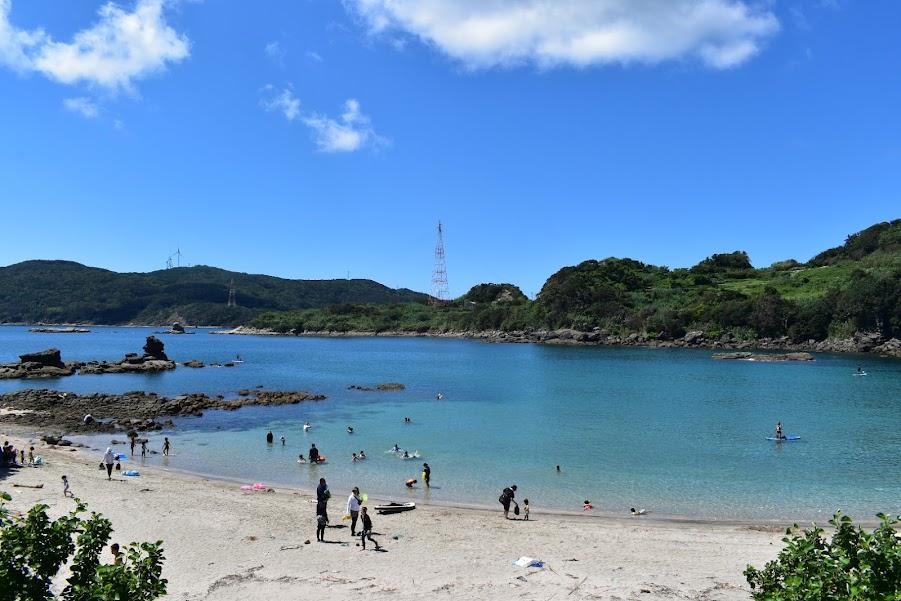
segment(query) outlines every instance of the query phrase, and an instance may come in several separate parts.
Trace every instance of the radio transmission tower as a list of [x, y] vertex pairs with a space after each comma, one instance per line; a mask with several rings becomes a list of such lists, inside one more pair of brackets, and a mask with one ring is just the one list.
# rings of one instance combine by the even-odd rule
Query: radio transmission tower
[[237, 307], [236, 296], [236, 291], [233, 278], [229, 285], [227, 307]]
[[443, 305], [447, 303], [449, 299], [448, 286], [445, 259], [445, 252], [443, 240], [443, 226], [439, 220], [437, 227], [437, 239], [435, 249], [434, 258], [435, 262], [432, 277], [432, 294], [429, 300], [431, 305]]

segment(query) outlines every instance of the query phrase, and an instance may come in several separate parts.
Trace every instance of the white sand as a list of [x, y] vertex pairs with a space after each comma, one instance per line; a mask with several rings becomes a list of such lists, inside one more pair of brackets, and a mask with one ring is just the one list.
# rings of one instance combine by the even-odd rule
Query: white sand
[[[749, 599], [749, 593], [742, 572], [749, 562], [760, 567], [780, 550], [782, 529], [748, 525], [681, 523], [626, 517], [619, 519], [545, 513], [533, 506], [530, 522], [504, 520], [500, 511], [420, 506], [414, 512], [388, 516], [372, 515], [377, 538], [387, 552], [362, 551], [346, 528], [328, 528], [326, 538], [341, 544], [316, 544], [314, 510], [309, 493], [280, 489], [273, 493], [244, 493], [234, 484], [157, 469], [141, 468], [141, 477], [127, 478], [115, 473], [111, 483], [98, 468], [99, 454], [88, 450], [51, 449], [37, 441], [31, 443], [49, 463], [42, 468], [22, 468], [0, 481], [0, 488], [14, 495], [10, 508], [22, 512], [37, 502], [47, 503], [54, 517], [73, 507], [73, 500], [63, 498], [60, 475], [67, 474], [75, 494], [113, 521], [115, 543], [163, 539], [166, 558], [164, 571], [171, 599], [247, 600], [348, 599], [362, 595], [367, 599], [552, 599]], [[329, 512], [333, 525], [340, 524], [348, 491], [334, 490]], [[550, 568], [540, 570], [519, 568], [511, 562], [524, 555], [543, 559]], [[42, 484], [44, 489], [12, 487], [16, 484]], [[27, 441], [9, 436], [19, 449]]]

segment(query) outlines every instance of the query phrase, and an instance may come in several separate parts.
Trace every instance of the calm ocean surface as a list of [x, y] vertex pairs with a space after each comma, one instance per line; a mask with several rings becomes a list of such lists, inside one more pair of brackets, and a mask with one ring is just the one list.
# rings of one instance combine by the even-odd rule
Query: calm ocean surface
[[[0, 382], [0, 393], [27, 387], [48, 387], [81, 393], [144, 390], [170, 395], [193, 392], [234, 396], [240, 388], [307, 390], [328, 395], [327, 401], [282, 407], [245, 408], [235, 412], [208, 412], [202, 418], [178, 418], [176, 430], [152, 435], [151, 448], [159, 449], [163, 433], [173, 441], [174, 456], [151, 455], [146, 463], [253, 482], [313, 488], [323, 475], [338, 498], [356, 484], [365, 492], [405, 499], [496, 505], [500, 489], [515, 482], [533, 507], [578, 510], [587, 497], [603, 512], [623, 513], [631, 506], [648, 508], [657, 514], [719, 519], [824, 519], [840, 508], [858, 518], [871, 518], [876, 512], [901, 513], [901, 361], [864, 356], [818, 355], [814, 363], [714, 362], [708, 350], [669, 350], [503, 345], [444, 339], [338, 339], [214, 336], [201, 329], [195, 335], [161, 336], [171, 359], [225, 362], [239, 354], [246, 362], [231, 368], [179, 369], [158, 375], [74, 376], [57, 380]], [[94, 328], [91, 334], [38, 334], [12, 326], [0, 328], [0, 362], [14, 362], [19, 353], [58, 346], [65, 360], [116, 359], [139, 349], [152, 328]], [[418, 450], [434, 471], [432, 490], [405, 490], [403, 480], [419, 476], [422, 461], [404, 461], [386, 452], [395, 442], [405, 449]], [[399, 381], [408, 387], [403, 392], [361, 392], [346, 389], [349, 384], [372, 385]], [[306, 452], [314, 442], [330, 461], [322, 466], [297, 465], [297, 454]], [[780, 419], [787, 433], [804, 437], [799, 443], [776, 444], [766, 440]], [[86, 439], [94, 446], [106, 448], [110, 434]], [[351, 453], [364, 448], [369, 460], [352, 464]], [[273, 446], [264, 442], [270, 427], [277, 438]], [[869, 373], [865, 378], [852, 375], [859, 364]], [[315, 426], [307, 434], [301, 428], [305, 420]]]

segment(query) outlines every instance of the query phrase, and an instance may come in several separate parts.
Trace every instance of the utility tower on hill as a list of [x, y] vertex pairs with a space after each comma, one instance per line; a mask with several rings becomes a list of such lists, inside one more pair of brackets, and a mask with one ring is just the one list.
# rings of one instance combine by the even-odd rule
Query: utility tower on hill
[[432, 294], [429, 300], [430, 305], [440, 306], [447, 303], [449, 299], [448, 285], [445, 258], [445, 252], [443, 240], [443, 229], [442, 224], [439, 220], [437, 227], [437, 237], [434, 260], [434, 268], [432, 276]]
[[236, 296], [236, 291], [233, 278], [229, 285], [227, 307], [237, 307]]

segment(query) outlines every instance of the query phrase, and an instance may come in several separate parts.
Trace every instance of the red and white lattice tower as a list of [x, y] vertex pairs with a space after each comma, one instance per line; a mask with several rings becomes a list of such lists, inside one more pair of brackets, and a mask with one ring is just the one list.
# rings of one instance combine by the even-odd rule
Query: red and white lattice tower
[[434, 268], [432, 276], [432, 294], [429, 300], [430, 304], [435, 305], [443, 305], [447, 303], [449, 299], [448, 285], [445, 258], [445, 252], [443, 240], [443, 227], [439, 220], [437, 227], [437, 238], [435, 250], [435, 259]]

